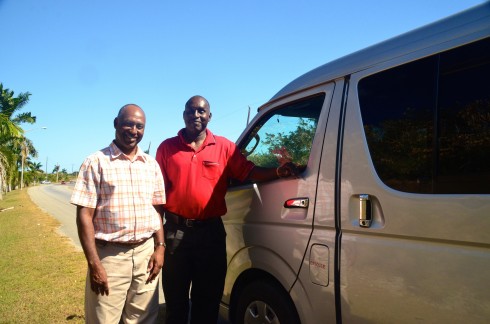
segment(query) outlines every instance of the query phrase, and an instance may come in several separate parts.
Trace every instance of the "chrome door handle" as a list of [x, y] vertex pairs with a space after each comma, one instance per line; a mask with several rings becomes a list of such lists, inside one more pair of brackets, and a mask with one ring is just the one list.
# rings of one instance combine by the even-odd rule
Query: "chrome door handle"
[[372, 218], [372, 210], [370, 196], [367, 194], [360, 194], [359, 197], [359, 225], [362, 227], [369, 227], [371, 226]]
[[293, 198], [285, 201], [284, 206], [286, 208], [308, 208], [309, 204], [309, 198]]

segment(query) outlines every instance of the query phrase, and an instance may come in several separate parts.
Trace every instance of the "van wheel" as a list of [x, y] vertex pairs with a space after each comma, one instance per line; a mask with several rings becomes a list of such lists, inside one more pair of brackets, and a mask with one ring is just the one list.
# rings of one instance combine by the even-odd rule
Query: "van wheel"
[[299, 320], [294, 305], [285, 291], [279, 287], [266, 282], [260, 281], [251, 284], [244, 288], [240, 296], [237, 304], [236, 323], [241, 324], [267, 323], [278, 324], [298, 324]]

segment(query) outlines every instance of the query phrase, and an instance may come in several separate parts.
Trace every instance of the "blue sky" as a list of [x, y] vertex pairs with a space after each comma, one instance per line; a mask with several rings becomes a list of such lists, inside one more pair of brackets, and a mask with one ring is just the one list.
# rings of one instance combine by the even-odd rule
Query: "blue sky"
[[290, 81], [313, 68], [337, 58], [466, 9], [485, 1], [453, 0], [370, 1], [366, 0], [323, 1], [261, 0], [234, 1], [94, 0], [0, 0], [0, 27], [2, 38], [0, 54], [0, 82], [16, 93], [31, 92], [30, 101], [21, 112], [30, 111], [37, 117], [36, 125], [23, 125], [38, 151], [37, 160], [51, 173], [56, 163], [68, 171], [77, 171], [84, 158], [91, 153], [108, 145], [114, 137], [113, 119], [122, 105], [135, 102], [145, 110], [147, 118], [145, 135], [140, 145], [144, 150], [151, 144], [150, 154], [154, 155], [161, 141], [176, 134], [183, 127], [182, 112], [187, 98], [197, 94], [205, 96], [210, 101], [213, 117], [208, 127], [215, 133], [235, 141], [245, 126], [250, 105], [252, 118], [257, 109]]

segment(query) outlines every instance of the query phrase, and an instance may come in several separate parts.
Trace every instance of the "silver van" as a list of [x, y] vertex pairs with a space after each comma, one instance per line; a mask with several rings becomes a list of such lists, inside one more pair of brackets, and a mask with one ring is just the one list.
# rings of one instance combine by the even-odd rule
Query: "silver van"
[[226, 196], [228, 211], [224, 218], [227, 234], [228, 268], [221, 310], [222, 314], [234, 323], [489, 323], [490, 315], [490, 3], [486, 2], [466, 11], [318, 67], [288, 84], [261, 107], [237, 142], [242, 152], [259, 166], [275, 166], [291, 160], [303, 169], [299, 177], [261, 183], [232, 183]]

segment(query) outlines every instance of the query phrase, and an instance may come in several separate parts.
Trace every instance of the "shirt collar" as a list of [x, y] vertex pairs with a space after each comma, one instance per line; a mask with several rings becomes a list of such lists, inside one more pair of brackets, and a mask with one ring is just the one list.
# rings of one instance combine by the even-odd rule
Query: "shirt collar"
[[[121, 158], [125, 158], [129, 160], [129, 157], [122, 152], [113, 141], [112, 141], [109, 146], [110, 151], [112, 160], [113, 159]], [[144, 162], [148, 161], [143, 151], [137, 146], [137, 151], [133, 160], [133, 161], [140, 160]]]
[[[206, 137], [201, 147], [204, 147], [208, 145], [212, 145], [216, 144], [216, 140], [214, 135], [207, 127], [206, 129]], [[178, 132], [178, 136], [182, 144], [186, 145], [184, 146], [189, 146], [189, 144], [187, 143], [183, 133], [185, 129], [185, 127]]]

